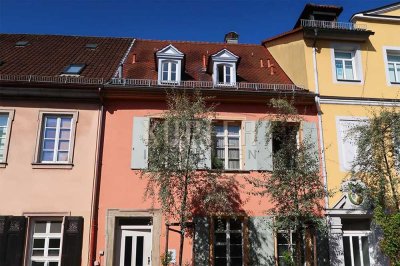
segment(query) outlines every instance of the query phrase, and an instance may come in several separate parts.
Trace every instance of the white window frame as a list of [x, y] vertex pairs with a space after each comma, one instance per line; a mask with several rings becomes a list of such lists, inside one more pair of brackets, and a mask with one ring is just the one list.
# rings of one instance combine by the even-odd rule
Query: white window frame
[[[361, 52], [360, 45], [356, 44], [348, 43], [332, 43], [331, 46], [331, 57], [332, 79], [333, 83], [340, 83], [347, 84], [362, 85], [364, 81], [363, 82], [362, 63]], [[352, 57], [351, 62], [352, 60], [353, 74], [353, 79], [338, 79], [337, 77], [336, 66], [335, 59], [336, 61], [335, 52], [340, 52], [351, 53]], [[343, 63], [343, 70], [345, 73], [345, 66]], [[341, 60], [343, 59], [338, 59]]]
[[[373, 265], [373, 258], [371, 258], [370, 254], [373, 254], [372, 246], [369, 243], [369, 239], [370, 231], [360, 231], [354, 230], [356, 231], [350, 230], [352, 231], [343, 231], [343, 237], [349, 237], [350, 243], [350, 252], [351, 256], [352, 266], [354, 266], [354, 258], [353, 249], [354, 251], [352, 237], [358, 237], [360, 252], [361, 266], [364, 266], [363, 258], [362, 249], [361, 237], [367, 237], [368, 241], [368, 254], [370, 262], [370, 265]], [[344, 255], [344, 244], [343, 246], [343, 257]]]
[[[181, 52], [171, 44], [156, 52], [157, 61], [158, 77], [158, 84], [161, 85], [179, 85], [181, 81], [182, 63], [184, 56], [185, 55]], [[172, 81], [171, 78], [171, 67], [170, 69], [171, 64], [167, 64], [169, 65], [168, 76], [168, 80], [163, 80], [163, 65], [167, 62], [176, 63], [176, 80]]]
[[336, 117], [336, 126], [338, 142], [338, 150], [339, 154], [340, 170], [343, 172], [348, 172], [351, 168], [351, 162], [346, 161], [345, 141], [347, 137], [347, 133], [342, 131], [342, 123], [346, 122], [355, 124], [359, 124], [367, 122], [368, 118], [366, 117], [361, 117], [343, 116], [339, 116], [341, 117]]
[[[295, 243], [293, 243], [293, 234], [296, 232], [292, 230], [287, 231], [281, 230], [279, 230], [276, 234], [276, 240], [277, 252], [276, 250], [277, 262], [279, 266], [279, 263], [282, 258], [282, 256], [279, 256], [279, 246], [289, 246], [290, 251], [293, 255]], [[279, 244], [278, 239], [278, 234], [289, 234], [288, 244]]]
[[[354, 59], [355, 54], [354, 51], [335, 50], [334, 52], [335, 56], [335, 67], [336, 79], [342, 81], [357, 80], [357, 75], [355, 67], [355, 57]], [[341, 61], [342, 65], [343, 77], [343, 79], [339, 79], [337, 75], [337, 70], [336, 61]], [[346, 62], [350, 62], [351, 63], [351, 67], [353, 78], [353, 79], [346, 77]], [[350, 59], [337, 58], [336, 55], [336, 53], [343, 53], [350, 54]]]
[[[64, 225], [64, 221], [61, 217], [59, 218], [53, 218], [47, 217], [45, 218], [35, 218], [31, 220], [29, 228], [30, 229], [29, 248], [27, 253], [28, 259], [28, 265], [32, 265], [32, 261], [45, 262], [45, 266], [49, 266], [49, 262], [58, 262], [59, 266], [61, 265], [62, 251], [63, 235]], [[45, 239], [44, 254], [43, 256], [33, 256], [33, 247], [35, 238], [41, 239]], [[60, 239], [60, 247], [58, 256], [48, 256], [49, 242], [50, 239]], [[34, 233], [36, 222], [46, 222], [46, 233]], [[61, 222], [61, 233], [50, 233], [50, 228], [51, 222]]]
[[[230, 224], [231, 217], [223, 217], [220, 219], [224, 219], [226, 223], [226, 225], [225, 223], [226, 229], [224, 233], [226, 234], [226, 245], [227, 251], [226, 256], [227, 262], [227, 266], [231, 265], [230, 256], [230, 234], [233, 233], [239, 233], [239, 230], [230, 230]], [[238, 219], [241, 223], [242, 227], [240, 231], [240, 232], [242, 236], [242, 265], [244, 265], [244, 220], [239, 218], [235, 218]], [[213, 241], [214, 251], [216, 244], [215, 233], [220, 233], [222, 232], [217, 232], [217, 226], [214, 221], [213, 232]], [[214, 256], [213, 261], [215, 261], [215, 250], [214, 252]]]
[[[215, 137], [223, 137], [224, 139], [224, 152], [225, 156], [224, 161], [224, 170], [233, 171], [237, 171], [242, 170], [242, 144], [241, 146], [242, 140], [242, 130], [241, 123], [238, 121], [217, 121], [213, 124], [216, 125], [222, 125], [224, 130], [224, 134], [219, 134], [215, 131]], [[235, 169], [230, 169], [229, 166], [229, 145], [228, 141], [229, 137], [238, 137], [239, 149], [239, 168]], [[230, 124], [237, 125], [239, 128], [239, 135], [229, 135], [229, 131], [228, 128]]]
[[[161, 60], [161, 78], [160, 82], [163, 83], [170, 84], [168, 83], [175, 84], [179, 83], [178, 74], [179, 71], [178, 70], [179, 63], [178, 61], [170, 60]], [[175, 66], [175, 80], [173, 80], [171, 79], [172, 75], [172, 67], [173, 63]], [[167, 80], [163, 80], [164, 74], [166, 71], [168, 76]], [[167, 69], [165, 71], [165, 65], [167, 65]]]
[[[236, 84], [236, 75], [235, 64], [231, 63], [218, 63], [214, 65], [216, 66], [215, 76], [215, 84], [218, 86], [232, 86]], [[223, 80], [224, 81], [220, 82], [220, 77], [219, 68], [222, 67], [223, 67]], [[229, 74], [230, 80], [228, 83], [227, 78], [227, 70], [228, 68], [230, 72]]]
[[14, 115], [15, 111], [14, 110], [6, 109], [0, 109], [0, 114], [8, 116], [6, 128], [5, 132], [4, 143], [3, 158], [4, 159], [0, 160], [0, 168], [2, 168], [6, 167], [7, 163], [8, 150], [9, 146], [11, 131], [12, 124], [14, 119]]
[[[389, 67], [388, 55], [394, 54], [400, 56], [400, 47], [394, 46], [384, 46], [383, 49], [384, 62], [385, 66], [385, 71], [387, 83], [388, 86], [396, 86], [396, 87], [400, 86], [400, 76], [400, 72], [397, 72], [397, 70], [395, 66], [395, 73], [396, 71], [399, 78], [399, 80], [398, 80], [394, 82], [390, 80], [390, 76], [388, 67]], [[400, 63], [395, 63], [398, 64]]]
[[[75, 141], [76, 125], [78, 121], [78, 111], [40, 111], [39, 113], [38, 130], [36, 148], [33, 164], [46, 164], [63, 165], [72, 164], [73, 160], [73, 154]], [[54, 153], [52, 161], [46, 161], [42, 160], [43, 144], [44, 140], [45, 126], [46, 117], [53, 116], [58, 118], [68, 116], [72, 117], [70, 132], [69, 146], [68, 155], [68, 159], [65, 161], [58, 161], [53, 158], [56, 158], [56, 147], [57, 141], [55, 141]], [[56, 139], [58, 138], [59, 128], [59, 119], [57, 119]]]

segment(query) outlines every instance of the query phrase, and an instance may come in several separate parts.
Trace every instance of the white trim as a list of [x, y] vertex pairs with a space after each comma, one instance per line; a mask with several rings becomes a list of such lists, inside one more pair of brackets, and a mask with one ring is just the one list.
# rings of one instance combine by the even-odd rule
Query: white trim
[[354, 22], [354, 20], [359, 19], [366, 19], [373, 20], [384, 21], [395, 22], [399, 22], [400, 20], [400, 18], [382, 17], [370, 16], [367, 14], [357, 14], [352, 17], [351, 22]]
[[[360, 45], [352, 43], [331, 43], [331, 61], [332, 83], [343, 84], [361, 85], [364, 83], [362, 69], [362, 62]], [[338, 80], [336, 74], [335, 54], [335, 50], [342, 52], [352, 52], [352, 57], [353, 73], [354, 79], [352, 80]], [[343, 71], [345, 71], [345, 66], [343, 66]]]
[[389, 101], [371, 100], [346, 99], [336, 98], [323, 98], [321, 97], [319, 101], [322, 104], [327, 104], [348, 105], [353, 105], [374, 106], [385, 106], [400, 107], [400, 102]]
[[[184, 56], [185, 55], [181, 52], [171, 44], [156, 52], [158, 69], [158, 84], [171, 84], [169, 85], [175, 84], [179, 84], [181, 80], [182, 65], [182, 61]], [[163, 64], [168, 62], [168, 80], [163, 80]], [[175, 80], [171, 80], [171, 66], [172, 64], [176, 64], [176, 78]]]
[[[393, 87], [400, 87], [400, 80], [398, 84], [394, 83], [391, 82], [390, 79], [388, 67], [388, 63], [387, 56], [389, 50], [389, 52], [393, 52], [399, 55], [400, 55], [400, 46], [384, 46], [382, 47], [383, 51], [384, 63], [386, 77], [387, 85]], [[398, 74], [400, 78], [400, 73], [398, 73]]]
[[[215, 126], [222, 126], [224, 131], [223, 134], [218, 134], [216, 133], [215, 137], [223, 137], [224, 143], [224, 170], [242, 170], [242, 149], [241, 140], [242, 142], [241, 135], [241, 124], [237, 124], [236, 122], [228, 121], [221, 121], [220, 123], [216, 123]], [[235, 169], [231, 168], [229, 168], [229, 144], [228, 146], [229, 137], [238, 137], [239, 160], [239, 168]], [[229, 135], [229, 126], [231, 125], [238, 126], [239, 130], [238, 132], [238, 136], [234, 135]]]

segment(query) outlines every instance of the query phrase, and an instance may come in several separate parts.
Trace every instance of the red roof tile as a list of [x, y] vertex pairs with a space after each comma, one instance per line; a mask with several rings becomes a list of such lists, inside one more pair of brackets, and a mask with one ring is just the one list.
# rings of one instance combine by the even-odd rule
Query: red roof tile
[[[182, 75], [182, 80], [207, 81], [212, 81], [212, 74], [203, 70], [203, 56], [206, 56], [206, 66], [208, 66], [211, 56], [225, 48], [239, 57], [237, 68], [237, 82], [261, 83], [278, 84], [293, 84], [292, 82], [275, 60], [267, 49], [261, 45], [243, 44], [212, 43], [202, 42], [144, 40], [136, 40], [124, 65], [124, 77], [134, 79], [151, 79], [155, 80], [159, 77], [157, 75], [156, 52], [171, 44], [185, 55], [183, 63], [184, 65], [184, 71]], [[271, 74], [271, 70], [267, 65], [268, 59], [273, 66], [274, 74]], [[135, 63], [132, 63], [132, 59], [135, 54]], [[261, 59], [263, 66], [261, 68]]]
[[[133, 39], [125, 38], [88, 37], [49, 35], [7, 34], [0, 34], [0, 59], [3, 63], [0, 67], [0, 74], [21, 75], [58, 76], [63, 72], [64, 68], [70, 64], [87, 64], [80, 76], [90, 78], [99, 78], [110, 79], [114, 74], [127, 51]], [[17, 47], [15, 43], [19, 41], [29, 41], [28, 45], [24, 47]], [[91, 43], [98, 44], [97, 48], [92, 50], [84, 46]]]

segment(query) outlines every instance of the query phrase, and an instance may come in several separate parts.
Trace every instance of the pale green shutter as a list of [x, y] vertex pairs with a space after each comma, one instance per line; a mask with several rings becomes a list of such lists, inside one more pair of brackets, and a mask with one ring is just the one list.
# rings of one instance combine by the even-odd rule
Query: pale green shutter
[[197, 266], [204, 266], [209, 265], [209, 255], [210, 241], [209, 237], [210, 231], [210, 225], [207, 217], [194, 217], [194, 223], [195, 229], [194, 227], [195, 232], [194, 237], [194, 265]]
[[134, 117], [133, 122], [132, 148], [131, 167], [133, 169], [143, 169], [147, 168], [148, 162], [148, 146], [149, 128], [150, 118], [146, 117]]
[[318, 137], [317, 126], [315, 122], [302, 122], [302, 126], [303, 140], [305, 140], [310, 146], [310, 150], [309, 148], [310, 155], [315, 156], [318, 162], [319, 160]]
[[254, 121], [243, 121], [244, 125], [245, 155], [245, 160], [244, 165], [245, 170], [265, 170], [272, 171], [272, 143], [269, 139], [266, 134], [269, 129], [270, 125], [270, 121], [262, 121], [258, 122]]
[[269, 265], [274, 266], [275, 264], [274, 254], [275, 254], [274, 248], [275, 246], [274, 235], [272, 227], [272, 223], [273, 221], [271, 217], [250, 217], [248, 221], [249, 247], [249, 265], [254, 266], [265, 266]]

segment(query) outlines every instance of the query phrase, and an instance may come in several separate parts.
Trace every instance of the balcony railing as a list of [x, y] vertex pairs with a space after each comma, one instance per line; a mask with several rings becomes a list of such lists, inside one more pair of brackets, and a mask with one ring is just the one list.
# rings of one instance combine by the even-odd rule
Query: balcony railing
[[362, 31], [366, 31], [367, 29], [367, 25], [363, 24], [357, 24], [349, 22], [345, 22], [327, 21], [313, 20], [309, 20], [301, 19], [301, 26], [304, 27], [318, 28], [333, 29], [349, 30]]
[[130, 79], [112, 78], [110, 84], [115, 85], [127, 86], [132, 87], [157, 87], [188, 88], [211, 89], [230, 90], [265, 91], [300, 91], [304, 89], [298, 87], [292, 84], [278, 84], [256, 83], [249, 83], [243, 82], [231, 83], [227, 84], [223, 83], [216, 84], [211, 81], [192, 81], [170, 82], [163, 82], [161, 84], [158, 80], [142, 79]]
[[98, 78], [91, 78], [72, 76], [48, 76], [26, 75], [18, 75], [0, 74], [0, 81], [13, 81], [33, 83], [46, 83], [69, 84], [74, 84], [91, 85], [95, 85], [104, 84], [104, 79]]

